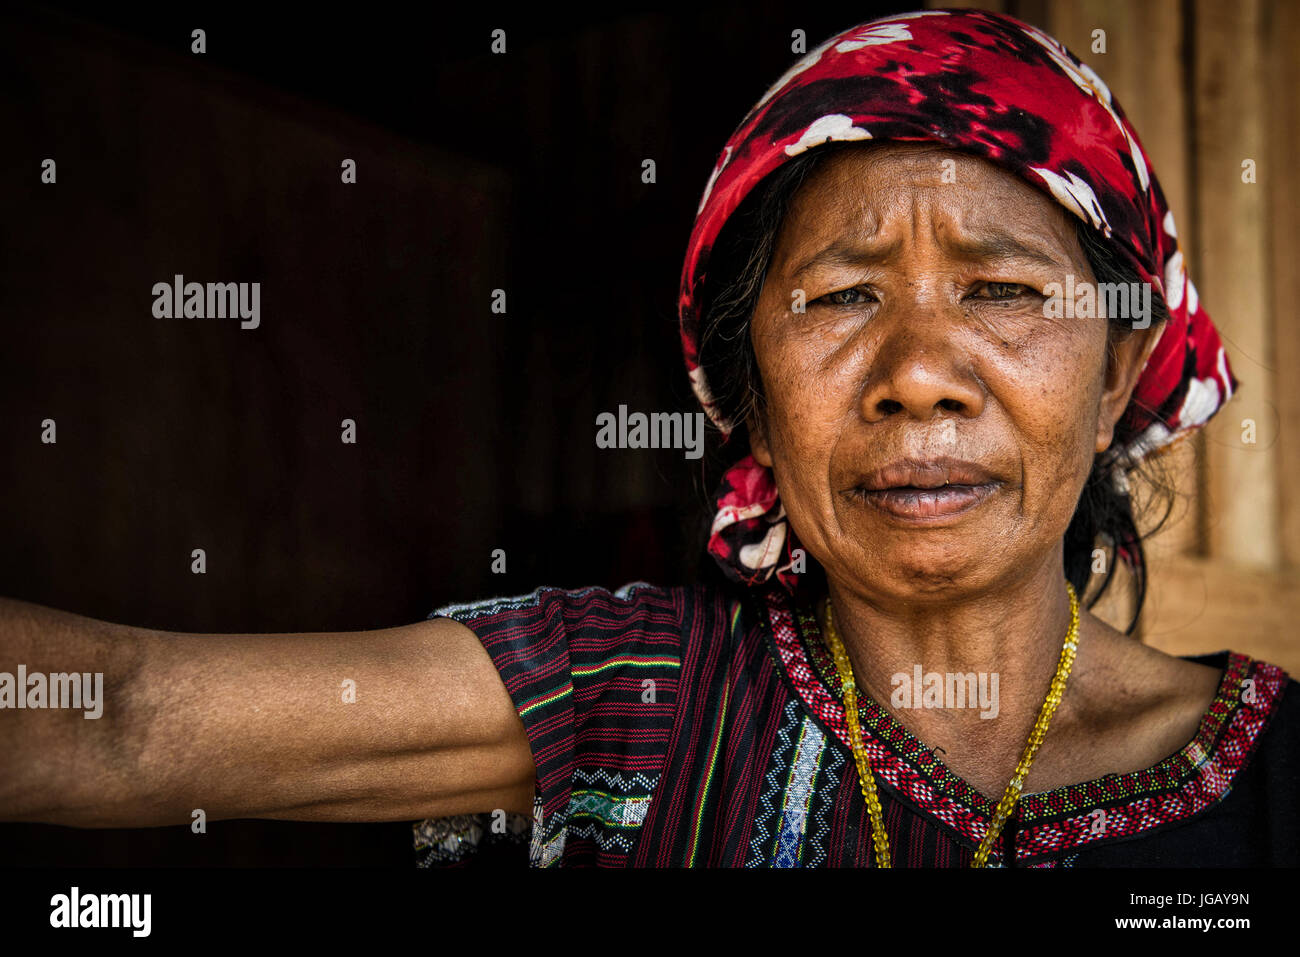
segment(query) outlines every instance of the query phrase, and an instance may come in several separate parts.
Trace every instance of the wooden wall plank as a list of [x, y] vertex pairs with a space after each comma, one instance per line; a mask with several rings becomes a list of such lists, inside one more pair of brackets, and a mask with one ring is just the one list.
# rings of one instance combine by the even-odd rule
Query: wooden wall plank
[[[1197, 237], [1201, 255], [1195, 285], [1220, 330], [1243, 388], [1206, 428], [1208, 459], [1208, 533], [1210, 554], [1259, 567], [1276, 567], [1281, 556], [1276, 468], [1276, 405], [1272, 370], [1275, 363], [1270, 316], [1265, 184], [1281, 172], [1268, 170], [1264, 106], [1271, 101], [1260, 63], [1262, 0], [1240, 0], [1232, 4], [1194, 0], [1194, 89]], [[1255, 162], [1257, 183], [1243, 182], [1243, 161]], [[1255, 443], [1243, 442], [1244, 421], [1255, 423]]]
[[[1275, 367], [1283, 372], [1300, 368], [1300, 319], [1295, 312], [1300, 300], [1300, 238], [1300, 181], [1300, 111], [1297, 107], [1297, 93], [1300, 87], [1300, 5], [1293, 0], [1269, 0], [1264, 6], [1264, 79], [1271, 106], [1265, 130], [1269, 141], [1267, 170], [1262, 179], [1267, 198], [1269, 262]], [[1279, 418], [1275, 479], [1279, 492], [1281, 559], [1291, 567], [1300, 566], [1300, 492], [1294, 477], [1300, 474], [1300, 377], [1279, 373], [1275, 378], [1275, 400]]]

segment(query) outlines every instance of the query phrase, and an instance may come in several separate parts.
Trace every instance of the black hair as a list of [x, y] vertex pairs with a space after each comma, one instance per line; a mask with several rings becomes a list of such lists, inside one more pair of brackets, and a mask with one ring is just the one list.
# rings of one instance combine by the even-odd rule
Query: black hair
[[[844, 149], [863, 149], [861, 144], [828, 144], [788, 161], [763, 180], [728, 220], [712, 248], [700, 300], [700, 362], [717, 406], [735, 429], [716, 468], [725, 468], [749, 452], [745, 421], [763, 409], [762, 383], [750, 337], [750, 323], [786, 212], [796, 192], [825, 157]], [[1132, 634], [1138, 622], [1148, 588], [1143, 541], [1164, 526], [1173, 510], [1177, 492], [1161, 461], [1144, 460], [1135, 466], [1116, 455], [1138, 437], [1131, 406], [1116, 424], [1111, 448], [1096, 456], [1064, 539], [1064, 575], [1090, 609], [1109, 589], [1122, 548], [1131, 561], [1135, 611], [1125, 633]], [[1098, 283], [1137, 283], [1141, 279], [1119, 250], [1081, 219], [1075, 232]], [[1138, 528], [1133, 497], [1127, 491], [1130, 470], [1150, 496], [1140, 514], [1164, 511], [1144, 536]], [[1085, 597], [1093, 576], [1094, 550], [1102, 545], [1109, 549], [1105, 577], [1090, 598]], [[1167, 306], [1157, 289], [1153, 289], [1150, 320], [1153, 327], [1169, 318]], [[1111, 350], [1117, 339], [1132, 332], [1131, 318], [1111, 317]]]

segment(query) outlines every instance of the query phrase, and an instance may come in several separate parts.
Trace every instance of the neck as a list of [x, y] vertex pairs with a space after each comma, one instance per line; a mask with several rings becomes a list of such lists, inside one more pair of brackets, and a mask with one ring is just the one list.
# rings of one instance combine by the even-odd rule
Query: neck
[[[829, 590], [838, 633], [848, 653], [858, 685], [926, 744], [978, 755], [991, 768], [1014, 765], [1037, 718], [1055, 673], [1070, 620], [1069, 600], [1058, 553], [1019, 578], [982, 591], [945, 600], [939, 597], [901, 601], [881, 600], [846, 582], [830, 579]], [[962, 703], [955, 693], [958, 683], [968, 692], [972, 673], [976, 695]]]

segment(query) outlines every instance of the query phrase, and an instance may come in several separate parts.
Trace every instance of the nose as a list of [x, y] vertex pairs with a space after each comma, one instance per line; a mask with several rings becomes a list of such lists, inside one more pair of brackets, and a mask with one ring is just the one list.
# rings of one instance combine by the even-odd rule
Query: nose
[[986, 388], [975, 373], [970, 355], [963, 349], [947, 319], [935, 316], [921, 316], [911, 313], [890, 330], [869, 362], [861, 406], [864, 417], [872, 423], [903, 412], [920, 421], [930, 421], [938, 411], [973, 418], [982, 413]]

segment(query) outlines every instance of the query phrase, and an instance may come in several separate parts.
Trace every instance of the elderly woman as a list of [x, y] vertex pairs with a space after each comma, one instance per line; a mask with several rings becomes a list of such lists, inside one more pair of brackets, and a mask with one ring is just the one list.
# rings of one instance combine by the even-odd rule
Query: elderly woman
[[730, 454], [708, 547], [727, 579], [697, 587], [554, 590], [441, 608], [419, 625], [360, 635], [253, 637], [162, 635], [7, 602], [1, 630], [6, 658], [107, 674], [105, 720], [91, 723], [37, 711], [6, 713], [4, 745], [19, 772], [0, 782], [0, 812], [9, 818], [93, 826], [185, 823], [197, 807], [208, 816], [367, 821], [413, 819], [424, 865], [465, 862], [468, 849], [518, 839], [535, 866], [1059, 866], [1299, 864], [1296, 684], [1280, 668], [1233, 653], [1178, 659], [1140, 645], [1087, 611], [1121, 560], [1133, 569], [1141, 609], [1144, 561], [1126, 478], [1145, 457], [1200, 427], [1238, 387], [1216, 333], [1184, 271], [1173, 217], [1138, 139], [1102, 81], [1053, 39], [1012, 18], [974, 11], [926, 11], [874, 21], [836, 36], [789, 69], [726, 144], [700, 206], [683, 273], [680, 314], [690, 380]]

